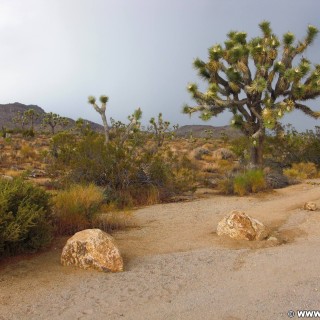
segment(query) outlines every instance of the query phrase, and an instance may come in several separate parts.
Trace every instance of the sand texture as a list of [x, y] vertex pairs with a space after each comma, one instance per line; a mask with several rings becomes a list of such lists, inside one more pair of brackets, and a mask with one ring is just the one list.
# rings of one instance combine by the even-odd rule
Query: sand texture
[[[29, 258], [19, 259], [4, 263], [0, 267], [0, 320], [63, 319], [193, 319], [241, 320], [246, 319], [288, 319], [286, 311], [301, 309], [320, 309], [320, 210], [310, 211], [302, 209], [306, 201], [314, 201], [320, 208], [320, 185], [304, 183], [262, 195], [243, 197], [214, 196], [189, 202], [156, 205], [137, 210], [133, 218], [135, 227], [113, 234], [124, 259], [125, 271], [121, 273], [105, 273], [60, 266], [60, 254], [66, 239], [58, 243], [49, 251]], [[218, 222], [232, 210], [240, 210], [257, 219], [270, 228], [275, 239], [271, 241], [238, 241], [217, 236], [215, 232]]]

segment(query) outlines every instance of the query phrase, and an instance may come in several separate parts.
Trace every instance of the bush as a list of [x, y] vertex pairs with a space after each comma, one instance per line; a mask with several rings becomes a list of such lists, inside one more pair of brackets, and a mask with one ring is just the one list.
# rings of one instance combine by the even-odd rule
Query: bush
[[52, 233], [51, 216], [49, 200], [49, 196], [45, 191], [26, 182], [20, 179], [8, 180], [0, 179], [0, 255], [12, 255], [18, 253], [26, 252], [30, 251], [34, 252], [43, 247], [47, 246], [50, 242]]
[[229, 194], [237, 194], [243, 196], [249, 193], [254, 193], [268, 189], [267, 186], [263, 171], [259, 169], [253, 169], [230, 177], [224, 180], [219, 183], [219, 188], [222, 193]]
[[315, 164], [310, 162], [306, 163], [302, 162], [300, 163], [294, 163], [291, 168], [285, 169], [283, 171], [284, 175], [292, 179], [302, 180], [307, 179], [316, 178], [318, 175], [317, 169]]
[[57, 234], [69, 235], [81, 230], [92, 227], [92, 224], [104, 201], [104, 195], [102, 189], [92, 184], [86, 186], [82, 185], [73, 185], [66, 190], [61, 191], [53, 198], [54, 206], [54, 219]]
[[35, 150], [29, 145], [26, 144], [22, 146], [20, 150], [20, 153], [24, 160], [27, 160], [31, 158], [35, 158], [36, 154]]
[[274, 189], [283, 188], [289, 185], [289, 181], [287, 177], [283, 174], [278, 172], [270, 172], [265, 175], [265, 177], [266, 183], [268, 188]]
[[164, 147], [154, 149], [147, 140], [145, 135], [138, 133], [124, 142], [119, 141], [115, 136], [106, 147], [103, 136], [94, 133], [80, 138], [72, 144], [72, 149], [66, 146], [62, 147], [65, 143], [63, 139], [57, 140], [56, 150], [72, 150], [72, 157], [65, 157], [66, 152], [56, 152], [51, 167], [53, 172], [58, 172], [57, 167], [63, 168], [65, 175], [62, 181], [65, 185], [72, 184], [86, 184], [93, 183], [106, 189], [106, 199], [108, 203], [114, 202], [121, 208], [158, 202], [179, 193], [193, 189], [195, 180], [194, 169], [189, 159], [176, 156]]
[[320, 164], [320, 128], [316, 127], [315, 131], [309, 130], [305, 132], [301, 133], [297, 132], [291, 125], [289, 125], [284, 136], [280, 137], [276, 136], [272, 137], [267, 137], [266, 146], [266, 155], [269, 155], [270, 158], [280, 163], [283, 167], [287, 167], [293, 163], [310, 162], [315, 163], [319, 168]]

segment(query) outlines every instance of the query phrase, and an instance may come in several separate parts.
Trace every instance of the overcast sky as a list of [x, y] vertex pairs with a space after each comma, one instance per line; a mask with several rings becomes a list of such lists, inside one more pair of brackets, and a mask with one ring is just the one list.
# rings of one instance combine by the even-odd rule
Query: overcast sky
[[[138, 107], [142, 107], [144, 123], [161, 111], [165, 119], [181, 125], [204, 123], [194, 114], [191, 119], [186, 115], [180, 114], [183, 103], [193, 104], [185, 87], [190, 82], [200, 82], [191, 64], [196, 57], [207, 59], [207, 49], [214, 44], [223, 42], [230, 30], [247, 31], [249, 38], [259, 35], [258, 24], [263, 20], [269, 20], [275, 33], [280, 36], [285, 32], [290, 31], [303, 38], [308, 25], [312, 24], [320, 29], [320, 0], [314, 0], [124, 0], [0, 0], [0, 104], [16, 102], [38, 105], [48, 112], [52, 111], [75, 119], [82, 117], [101, 123], [99, 116], [86, 101], [88, 96], [106, 94], [110, 98], [107, 116], [123, 121]], [[296, 113], [285, 119], [301, 131], [320, 123], [309, 119], [301, 113]], [[304, 56], [316, 63], [320, 63], [320, 35]], [[217, 126], [229, 124], [230, 118], [229, 114], [224, 114], [206, 123]], [[311, 102], [315, 109], [320, 110], [319, 100]]]

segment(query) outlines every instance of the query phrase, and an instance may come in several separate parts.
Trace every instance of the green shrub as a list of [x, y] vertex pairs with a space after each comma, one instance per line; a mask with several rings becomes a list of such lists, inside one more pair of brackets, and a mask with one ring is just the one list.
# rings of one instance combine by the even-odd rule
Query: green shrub
[[315, 163], [319, 168], [320, 164], [320, 127], [316, 127], [314, 131], [308, 130], [302, 133], [297, 132], [291, 125], [288, 125], [284, 136], [267, 137], [265, 154], [270, 158], [276, 161], [284, 167], [288, 167], [293, 163], [310, 162]]
[[[194, 189], [195, 179], [195, 171], [190, 161], [186, 158], [179, 157], [174, 155], [164, 147], [160, 148], [153, 148], [152, 144], [147, 142], [147, 136], [138, 132], [124, 142], [121, 142], [116, 136], [105, 146], [104, 137], [98, 134], [91, 134], [86, 136], [80, 137], [72, 144], [72, 148], [64, 148], [63, 150], [72, 150], [72, 157], [68, 158], [64, 157], [66, 153], [57, 152], [52, 159], [52, 167], [54, 172], [58, 172], [59, 168], [63, 168], [65, 174], [62, 181], [66, 187], [69, 184], [87, 184], [92, 183], [105, 188], [106, 203], [116, 203], [120, 208], [153, 203], [157, 201], [165, 200], [175, 194]], [[62, 150], [61, 146], [63, 141], [60, 140], [58, 150]]]
[[241, 196], [243, 196], [249, 193], [250, 187], [250, 183], [247, 175], [246, 174], [242, 174], [235, 177], [233, 181], [233, 190], [235, 194], [237, 194]]
[[249, 170], [242, 173], [238, 173], [237, 175], [228, 177], [227, 179], [222, 180], [219, 184], [219, 188], [222, 193], [229, 194], [236, 194], [242, 196], [250, 193], [254, 193], [268, 189], [267, 188], [267, 184], [264, 175], [263, 171], [259, 169], [252, 169], [254, 170]]
[[42, 189], [20, 179], [8, 180], [0, 179], [0, 255], [12, 255], [18, 253], [30, 251], [35, 251], [49, 244], [51, 239], [52, 232], [51, 217], [49, 199], [49, 195]]
[[103, 190], [93, 184], [86, 185], [73, 185], [66, 190], [61, 191], [53, 198], [54, 206], [54, 219], [56, 227], [56, 232], [59, 234], [69, 235], [81, 230], [92, 227], [92, 223], [100, 209], [104, 201], [104, 197]]

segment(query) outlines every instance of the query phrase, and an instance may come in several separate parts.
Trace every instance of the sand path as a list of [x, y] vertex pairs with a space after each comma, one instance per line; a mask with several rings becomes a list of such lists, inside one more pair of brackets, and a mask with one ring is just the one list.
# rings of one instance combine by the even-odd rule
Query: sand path
[[[310, 309], [320, 309], [320, 211], [308, 212], [302, 209], [304, 201], [315, 201], [320, 208], [320, 185], [301, 184], [263, 195], [242, 198], [218, 196], [188, 202], [156, 205], [135, 211], [134, 220], [137, 227], [114, 234], [125, 260], [126, 272], [114, 274], [77, 270], [60, 266], [59, 259], [63, 243], [59, 243], [50, 251], [29, 259], [23, 259], [4, 265], [0, 269], [0, 319], [129, 319], [215, 319], [219, 320], [254, 319], [288, 319], [287, 310]], [[215, 233], [218, 221], [233, 209], [240, 209], [271, 227], [276, 235], [281, 238], [283, 244], [276, 246], [267, 241], [261, 242], [233, 241], [219, 238]]]

